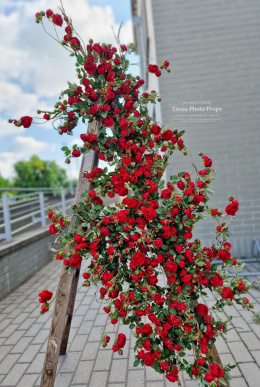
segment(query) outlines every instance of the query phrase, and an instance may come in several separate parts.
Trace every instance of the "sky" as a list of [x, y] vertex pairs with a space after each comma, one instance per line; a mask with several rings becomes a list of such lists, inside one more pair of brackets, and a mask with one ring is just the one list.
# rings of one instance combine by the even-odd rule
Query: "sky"
[[[7, 122], [9, 118], [18, 119], [23, 116], [41, 117], [35, 112], [39, 109], [46, 109], [51, 110], [58, 98], [60, 91], [67, 87], [67, 81], [77, 82], [74, 58], [69, 57], [68, 52], [43, 31], [41, 24], [35, 24], [35, 13], [43, 10], [52, 9], [54, 13], [58, 13], [59, 0], [5, 0], [0, 0], [0, 33], [2, 37], [0, 44], [1, 57], [0, 69], [0, 174], [4, 177], [12, 179], [14, 175], [13, 164], [19, 160], [27, 160], [34, 154], [45, 160], [55, 160], [58, 164], [66, 169], [69, 178], [77, 178], [80, 165], [80, 159], [73, 159], [69, 168], [64, 162], [64, 156], [60, 148], [65, 145], [70, 146], [76, 143], [80, 143], [79, 136], [83, 131], [78, 127], [75, 131], [73, 137], [65, 135], [61, 136], [52, 127], [50, 123], [43, 125], [32, 125], [29, 129], [19, 128]], [[123, 44], [133, 43], [133, 30], [131, 16], [130, 0], [67, 0], [63, 0], [63, 4], [68, 16], [72, 18], [73, 24], [77, 31], [86, 42], [91, 38], [97, 42], [115, 43], [111, 25], [116, 31], [123, 22], [120, 38]], [[138, 59], [133, 53], [130, 57], [131, 70], [134, 74], [139, 74]], [[46, 29], [53, 34], [52, 25], [45, 19]], [[64, 28], [57, 27], [62, 38], [64, 34]]]

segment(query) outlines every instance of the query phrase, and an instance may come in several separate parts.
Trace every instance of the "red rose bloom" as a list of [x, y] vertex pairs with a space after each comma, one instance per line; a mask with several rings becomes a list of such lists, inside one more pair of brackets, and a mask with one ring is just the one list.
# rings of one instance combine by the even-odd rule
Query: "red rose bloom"
[[170, 199], [172, 195], [172, 191], [169, 189], [165, 189], [163, 190], [162, 190], [161, 194], [161, 198], [166, 199]]
[[158, 248], [162, 246], [163, 244], [162, 240], [160, 239], [156, 239], [156, 241], [155, 239], [153, 243], [156, 248]]
[[234, 299], [234, 295], [231, 289], [226, 287], [225, 287], [222, 291], [221, 295], [223, 299]]
[[107, 127], [112, 127], [114, 125], [114, 121], [112, 117], [111, 116], [107, 116], [107, 117], [103, 119], [103, 124]]
[[134, 254], [132, 258], [132, 261], [134, 265], [139, 266], [143, 265], [145, 261], [145, 256], [142, 252], [138, 252]]
[[196, 308], [196, 312], [201, 315], [204, 316], [208, 315], [208, 311], [209, 311], [208, 307], [204, 304], [199, 303]]
[[63, 23], [63, 19], [62, 19], [61, 15], [57, 14], [53, 14], [53, 18], [52, 20], [54, 24], [61, 27]]
[[230, 252], [223, 249], [219, 251], [218, 254], [218, 258], [224, 262], [228, 261], [229, 258], [231, 258], [231, 256]]
[[24, 128], [28, 128], [30, 127], [33, 120], [33, 118], [28, 116], [22, 116], [20, 120], [22, 125]]
[[149, 352], [145, 354], [144, 357], [144, 364], [147, 366], [153, 366], [155, 362], [156, 358], [156, 353], [151, 353]]
[[176, 272], [177, 268], [177, 264], [174, 262], [167, 262], [165, 265], [165, 270], [171, 273], [172, 275], [172, 273]]
[[238, 207], [239, 203], [237, 201], [233, 201], [226, 207], [225, 211], [227, 214], [228, 215], [235, 216], [236, 212], [238, 211]]
[[153, 220], [157, 216], [157, 212], [152, 208], [143, 208], [142, 210], [144, 218], [149, 221]]
[[80, 255], [77, 253], [73, 255], [69, 260], [69, 265], [74, 268], [76, 268], [80, 267], [82, 259]]
[[162, 136], [165, 142], [166, 141], [170, 141], [173, 136], [173, 132], [170, 130], [165, 130], [167, 131], [163, 132]]
[[53, 293], [47, 290], [43, 290], [40, 294], [39, 292], [39, 302], [41, 303], [45, 303], [47, 302], [52, 298], [53, 294]]
[[81, 153], [79, 149], [74, 149], [72, 152], [72, 156], [75, 157], [79, 157]]

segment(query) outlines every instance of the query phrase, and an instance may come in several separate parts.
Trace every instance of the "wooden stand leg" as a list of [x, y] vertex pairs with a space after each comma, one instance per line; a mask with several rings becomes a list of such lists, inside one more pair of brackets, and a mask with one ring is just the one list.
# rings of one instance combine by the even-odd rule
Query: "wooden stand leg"
[[[76, 296], [78, 281], [79, 280], [80, 268], [74, 270], [73, 274], [68, 273], [65, 266], [63, 266], [61, 277], [58, 286], [50, 331], [47, 348], [45, 360], [42, 373], [41, 383], [41, 387], [53, 387], [54, 385], [59, 356], [60, 355], [65, 355], [67, 347], [71, 324]], [[77, 205], [83, 200], [81, 196], [87, 189], [92, 188], [85, 177], [85, 173], [91, 171], [98, 166], [98, 152], [92, 152], [83, 155], [77, 187], [74, 202]], [[89, 125], [88, 130], [89, 133], [98, 134], [99, 124], [95, 121]], [[75, 224], [75, 219], [71, 221], [70, 228]], [[79, 225], [78, 232], [81, 232], [81, 227]]]
[[70, 330], [74, 307], [75, 302], [78, 283], [79, 280], [80, 268], [76, 268], [74, 273], [71, 288], [66, 316], [65, 325], [63, 332], [61, 341], [61, 345], [59, 355], [65, 355], [66, 353], [68, 341]]

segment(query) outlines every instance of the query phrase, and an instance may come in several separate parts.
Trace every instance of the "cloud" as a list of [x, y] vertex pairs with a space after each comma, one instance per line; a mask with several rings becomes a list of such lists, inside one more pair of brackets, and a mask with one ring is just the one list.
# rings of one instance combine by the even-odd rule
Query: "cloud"
[[[7, 122], [8, 118], [18, 119], [26, 114], [37, 118], [36, 109], [51, 110], [56, 101], [61, 90], [67, 89], [67, 81], [76, 82], [75, 61], [66, 50], [44, 32], [41, 25], [35, 23], [35, 13], [42, 10], [46, 11], [51, 6], [54, 12], [59, 12], [59, 0], [50, 2], [49, 0], [19, 0], [15, 1], [7, 0], [0, 0], [0, 33], [2, 37], [0, 44], [1, 57], [0, 66], [0, 138], [8, 137], [1, 147], [4, 151], [0, 156], [0, 173], [7, 177], [13, 176], [13, 164], [20, 159], [28, 159], [32, 154], [41, 153], [41, 158], [53, 158], [64, 168], [62, 151], [54, 152], [54, 148], [48, 142], [54, 141], [62, 143], [54, 134], [51, 140], [48, 133], [41, 136], [46, 141], [39, 141], [26, 135], [26, 130], [22, 127], [18, 128]], [[62, 0], [68, 16], [72, 18], [76, 30], [86, 43], [91, 37], [94, 41], [116, 44], [113, 34], [112, 25], [117, 32], [119, 25], [116, 21], [112, 8], [108, 6], [102, 7], [89, 5], [87, 0], [78, 0], [74, 2], [70, 0]], [[132, 23], [129, 19], [122, 27], [120, 36], [121, 42], [125, 44], [133, 42], [133, 34]], [[71, 167], [72, 175], [77, 178], [81, 160], [72, 160]], [[35, 132], [35, 138], [39, 137], [39, 129], [51, 129], [51, 123], [39, 126]], [[45, 19], [46, 30], [54, 34], [52, 23]], [[56, 29], [62, 38], [64, 34], [64, 27]], [[29, 129], [30, 136], [34, 136], [33, 126]], [[71, 143], [79, 143], [76, 138]]]
[[1, 175], [6, 178], [10, 178], [14, 176], [14, 171], [13, 167], [14, 163], [22, 159], [28, 160], [33, 154], [36, 154], [46, 150], [49, 152], [53, 152], [56, 148], [55, 144], [50, 145], [49, 143], [42, 141], [37, 141], [32, 137], [28, 137], [16, 136], [10, 145], [7, 151], [0, 153], [0, 167]]

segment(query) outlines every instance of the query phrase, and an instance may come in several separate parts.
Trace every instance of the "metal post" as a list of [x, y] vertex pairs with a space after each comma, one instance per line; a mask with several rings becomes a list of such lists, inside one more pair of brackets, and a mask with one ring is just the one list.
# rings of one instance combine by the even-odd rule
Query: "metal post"
[[7, 193], [3, 193], [2, 197], [3, 209], [4, 222], [5, 230], [5, 236], [6, 242], [11, 242], [12, 238], [11, 231], [10, 214], [9, 203], [9, 197]]
[[62, 210], [64, 215], [66, 215], [66, 193], [65, 189], [62, 189], [61, 192]]
[[39, 196], [40, 210], [40, 219], [42, 227], [42, 228], [46, 228], [46, 224], [45, 211], [44, 194], [43, 192], [39, 192]]

